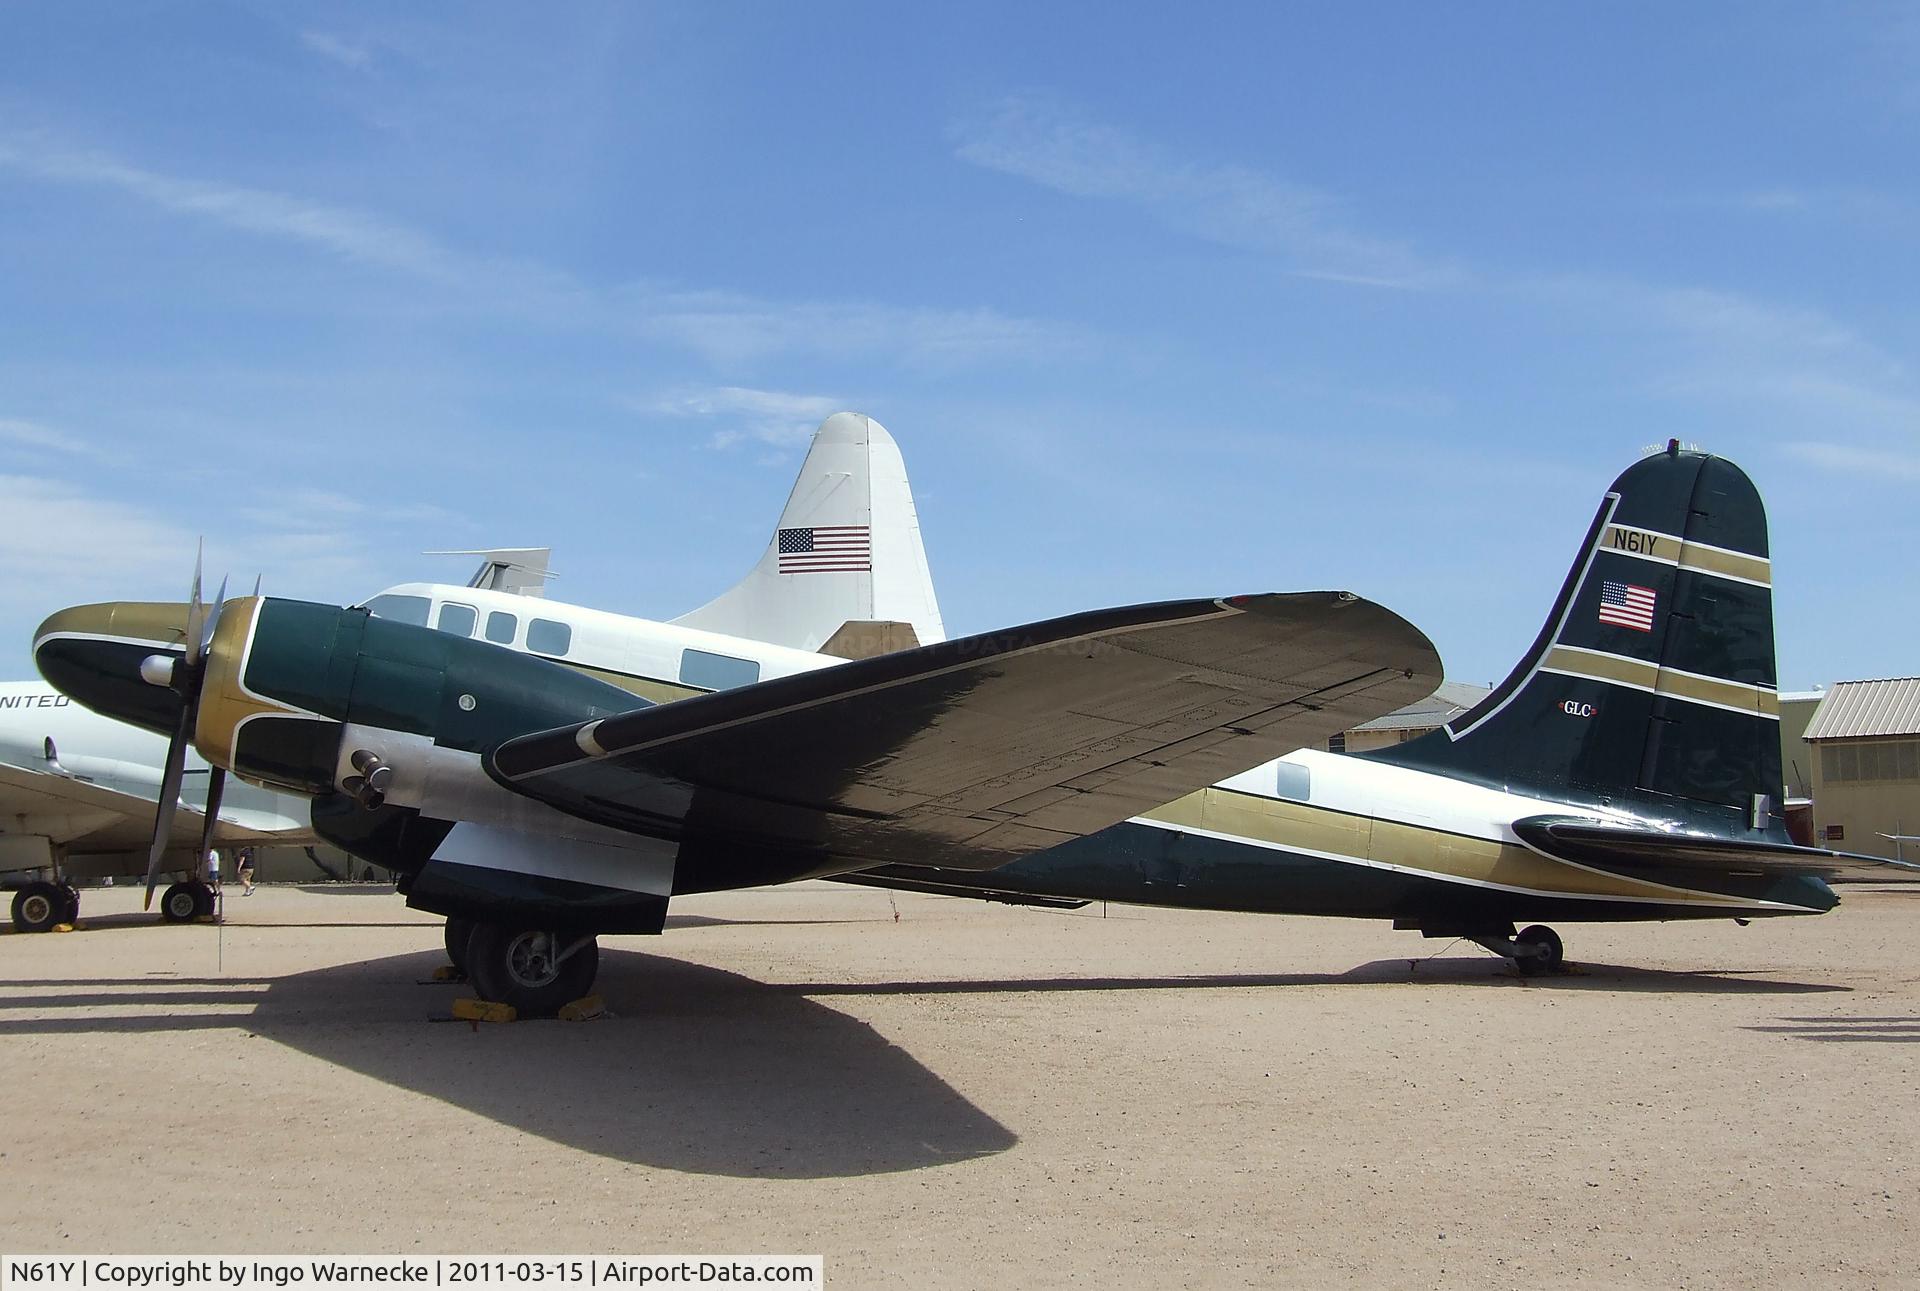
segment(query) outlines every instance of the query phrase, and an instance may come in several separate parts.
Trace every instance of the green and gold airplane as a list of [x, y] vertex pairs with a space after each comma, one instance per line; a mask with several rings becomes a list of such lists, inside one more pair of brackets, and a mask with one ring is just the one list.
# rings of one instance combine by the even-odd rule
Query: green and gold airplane
[[[660, 933], [672, 895], [843, 874], [889, 864], [935, 863], [945, 871], [988, 869], [1085, 835], [1427, 694], [1439, 679], [1438, 658], [1427, 638], [1390, 611], [1343, 592], [1191, 600], [1100, 611], [816, 668], [663, 703], [554, 660], [355, 609], [257, 596], [203, 603], [186, 604], [108, 603], [56, 612], [37, 632], [35, 659], [49, 682], [87, 707], [173, 737], [165, 775], [174, 785], [189, 742], [214, 766], [258, 784], [311, 796], [318, 835], [395, 873], [410, 905], [449, 916], [449, 946], [483, 997], [542, 1014], [586, 993], [597, 968], [597, 933]], [[176, 795], [163, 783], [155, 836], [164, 834]], [[727, 653], [744, 658], [765, 647], [741, 639]]]
[[[1344, 592], [1207, 599], [1107, 610], [800, 671], [663, 703], [635, 693], [646, 682], [351, 609], [270, 598], [84, 606], [49, 617], [34, 642], [42, 674], [82, 704], [158, 731], [250, 781], [311, 795], [316, 832], [395, 873], [410, 905], [449, 916], [449, 948], [483, 996], [542, 1013], [586, 992], [595, 972], [598, 933], [659, 933], [672, 895], [824, 877], [998, 899], [1122, 902], [1376, 918], [1431, 935], [1470, 936], [1533, 972], [1560, 966], [1560, 938], [1523, 922], [1818, 914], [1836, 904], [1825, 877], [1886, 863], [1791, 845], [1781, 820], [1770, 580], [1764, 512], [1750, 481], [1730, 462], [1671, 446], [1625, 471], [1606, 496], [1539, 640], [1505, 683], [1448, 728], [1385, 752], [1347, 757], [1308, 751], [1334, 733], [1426, 695], [1441, 676], [1432, 645], [1404, 619]], [[687, 630], [631, 621], [649, 639]], [[721, 637], [741, 659], [767, 647]]]

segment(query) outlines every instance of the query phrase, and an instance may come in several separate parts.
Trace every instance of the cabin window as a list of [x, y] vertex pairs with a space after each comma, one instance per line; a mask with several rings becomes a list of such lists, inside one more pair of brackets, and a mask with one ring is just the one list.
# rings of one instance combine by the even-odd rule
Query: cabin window
[[570, 647], [571, 637], [571, 625], [546, 619], [535, 618], [530, 621], [527, 634], [527, 649], [533, 652], [550, 655], [565, 655]]
[[680, 668], [680, 680], [685, 684], [708, 690], [722, 690], [753, 684], [759, 680], [760, 666], [758, 662], [687, 648], [683, 653]]
[[496, 611], [489, 614], [486, 623], [485, 636], [488, 641], [505, 645], [513, 644], [518, 628], [517, 616], [506, 612]]
[[1275, 795], [1280, 798], [1303, 802], [1310, 801], [1310, 769], [1303, 765], [1283, 761], [1275, 764]]
[[384, 594], [373, 598], [365, 605], [370, 613], [380, 618], [422, 627], [427, 626], [431, 600], [421, 596], [393, 594]]
[[445, 603], [441, 607], [434, 625], [438, 630], [462, 637], [472, 637], [477, 620], [477, 612], [474, 607], [453, 603]]

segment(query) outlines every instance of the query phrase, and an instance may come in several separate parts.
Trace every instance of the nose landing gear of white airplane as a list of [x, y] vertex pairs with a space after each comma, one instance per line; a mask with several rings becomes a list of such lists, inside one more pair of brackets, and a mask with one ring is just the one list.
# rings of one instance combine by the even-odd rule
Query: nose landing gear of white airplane
[[172, 923], [183, 923], [211, 915], [214, 907], [214, 895], [211, 886], [197, 879], [173, 883], [163, 893], [160, 903], [160, 910], [163, 920]]

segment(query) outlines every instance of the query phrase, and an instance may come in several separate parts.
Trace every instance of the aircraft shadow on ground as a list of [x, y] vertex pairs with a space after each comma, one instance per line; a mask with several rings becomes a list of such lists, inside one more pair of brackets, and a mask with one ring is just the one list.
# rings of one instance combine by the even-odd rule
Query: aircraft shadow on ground
[[1426, 985], [1687, 994], [1799, 994], [1849, 991], [1845, 986], [1749, 976], [1749, 970], [1711, 970], [1684, 972], [1598, 964], [1574, 964], [1566, 974], [1525, 978], [1503, 960], [1488, 958], [1387, 959], [1364, 964], [1342, 973], [1229, 974], [1146, 977], [1077, 977], [780, 984], [763, 988], [812, 996], [1132, 991], [1343, 986]]
[[1744, 1029], [1757, 1032], [1779, 1034], [1802, 1040], [1827, 1043], [1858, 1043], [1905, 1044], [1920, 1043], [1920, 1016], [1903, 1015], [1899, 1016], [1836, 1016], [1779, 1018], [1775, 1024], [1750, 1026]]
[[[119, 1008], [116, 1016], [0, 1017], [0, 1035], [239, 1029], [560, 1144], [619, 1160], [700, 1174], [805, 1178], [871, 1175], [956, 1163], [1008, 1150], [1018, 1137], [865, 1023], [818, 1002], [729, 972], [631, 952], [604, 949], [598, 985], [620, 1015], [606, 1022], [425, 1025], [428, 1016], [444, 1017], [463, 988], [414, 986], [445, 961], [435, 952], [405, 955], [322, 969], [272, 981], [264, 991], [236, 992], [228, 982], [141, 981], [153, 992], [42, 997], [30, 1002], [34, 1008]], [[250, 1002], [252, 1011], [196, 1015], [171, 1009]]]

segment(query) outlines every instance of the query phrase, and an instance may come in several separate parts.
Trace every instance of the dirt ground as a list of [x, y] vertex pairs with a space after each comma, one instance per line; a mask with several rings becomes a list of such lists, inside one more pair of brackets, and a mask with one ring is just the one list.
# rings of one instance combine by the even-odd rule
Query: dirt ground
[[666, 937], [604, 941], [600, 985], [614, 1019], [480, 1027], [440, 1022], [460, 988], [421, 984], [442, 961], [440, 926], [381, 888], [268, 887], [228, 902], [224, 928], [149, 923], [128, 888], [88, 892], [78, 933], [0, 938], [0, 1249], [8, 1252], [671, 1253], [824, 1252], [829, 1286], [1920, 1286], [1920, 889], [1851, 892], [1837, 914], [1757, 924], [1562, 927], [1576, 976], [1526, 981], [1485, 953], [1363, 923], [1125, 909], [1048, 912], [811, 884], [677, 901]]

